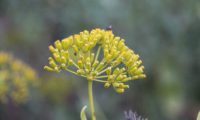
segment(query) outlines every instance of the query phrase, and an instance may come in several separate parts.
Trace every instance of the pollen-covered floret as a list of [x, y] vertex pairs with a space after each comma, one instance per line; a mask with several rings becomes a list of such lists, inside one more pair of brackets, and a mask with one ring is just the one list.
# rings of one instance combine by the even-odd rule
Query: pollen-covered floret
[[49, 57], [49, 66], [45, 66], [44, 69], [50, 71], [60, 72], [62, 70], [66, 70], [73, 73], [87, 78], [87, 79], [104, 83], [104, 85], [107, 89], [111, 84], [118, 93], [123, 93], [125, 89], [130, 87], [124, 83], [131, 80], [141, 79], [146, 77], [144, 73], [144, 66], [141, 66], [142, 62], [139, 58], [139, 55], [134, 53], [134, 51], [130, 49], [125, 45], [124, 40], [119, 37], [114, 36], [111, 30], [95, 29], [91, 31], [84, 31], [64, 39], [55, 41], [54, 45], [49, 45], [49, 49], [53, 56], [54, 57]]
[[30, 67], [21, 61], [15, 58], [10, 54], [4, 52], [0, 52], [0, 101], [2, 102], [6, 102], [9, 100], [7, 99], [12, 99], [13, 101], [17, 103], [21, 103], [26, 101], [29, 95], [29, 87], [33, 85], [35, 85], [34, 86], [38, 84], [37, 81], [37, 75], [35, 71]]

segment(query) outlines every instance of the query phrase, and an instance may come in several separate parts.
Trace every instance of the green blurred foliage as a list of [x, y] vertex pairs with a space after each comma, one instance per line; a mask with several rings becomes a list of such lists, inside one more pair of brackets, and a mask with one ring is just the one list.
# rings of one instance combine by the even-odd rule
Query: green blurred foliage
[[[200, 107], [200, 76], [200, 22], [200, 1], [196, 0], [185, 1], [179, 0], [168, 0], [164, 1], [156, 0], [101, 0], [97, 1], [89, 0], [30, 0], [0, 0], [0, 50], [8, 51], [13, 53], [28, 63], [38, 71], [44, 80], [53, 79], [42, 68], [47, 62], [47, 58], [50, 54], [47, 46], [57, 40], [79, 32], [86, 29], [89, 30], [97, 27], [104, 28], [112, 24], [114, 33], [120, 36], [126, 40], [126, 44], [140, 55], [146, 68], [147, 79], [133, 82], [129, 90], [124, 95], [119, 95], [110, 90], [106, 90], [101, 86], [95, 84], [94, 94], [96, 99], [97, 113], [98, 120], [124, 120], [123, 111], [130, 109], [151, 120], [175, 120], [179, 119], [183, 120], [196, 119], [196, 115]], [[64, 101], [57, 103], [44, 96], [40, 90], [33, 94], [34, 99], [24, 105], [15, 106], [11, 104], [5, 105], [1, 105], [0, 110], [0, 119], [13, 120], [33, 120], [37, 119], [58, 120], [75, 120], [79, 119], [79, 113], [81, 109], [87, 102], [87, 85], [83, 79], [67, 73], [66, 72], [62, 79], [73, 81], [69, 87], [70, 92], [66, 92], [65, 97], [60, 97]], [[51, 93], [56, 94], [57, 89]], [[58, 96], [63, 94], [57, 93]], [[58, 84], [56, 80], [54, 84]]]

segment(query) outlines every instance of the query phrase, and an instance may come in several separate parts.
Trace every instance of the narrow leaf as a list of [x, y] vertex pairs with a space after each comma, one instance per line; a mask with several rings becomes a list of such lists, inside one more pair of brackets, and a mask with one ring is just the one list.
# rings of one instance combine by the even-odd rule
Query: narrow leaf
[[197, 118], [197, 120], [200, 120], [200, 113], [199, 111]]
[[88, 106], [84, 106], [81, 111], [81, 112], [80, 116], [81, 120], [87, 120], [86, 116], [85, 111], [87, 107]]

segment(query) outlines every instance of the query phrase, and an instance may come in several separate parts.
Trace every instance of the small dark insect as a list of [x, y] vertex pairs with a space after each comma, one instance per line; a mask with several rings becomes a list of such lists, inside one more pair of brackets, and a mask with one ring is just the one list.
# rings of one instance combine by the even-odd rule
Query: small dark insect
[[77, 54], [78, 53], [74, 52], [74, 56], [77, 56]]
[[110, 31], [111, 29], [112, 31], [112, 26], [110, 24], [107, 28], [106, 26], [106, 30]]

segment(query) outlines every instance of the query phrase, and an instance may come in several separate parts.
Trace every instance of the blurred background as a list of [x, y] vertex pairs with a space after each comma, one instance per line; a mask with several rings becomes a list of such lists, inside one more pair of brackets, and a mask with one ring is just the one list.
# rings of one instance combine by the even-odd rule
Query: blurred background
[[84, 30], [90, 30], [94, 28], [105, 28], [111, 24], [114, 34], [125, 39], [127, 45], [140, 55], [144, 65], [147, 76], [146, 80], [141, 80], [130, 82], [130, 88], [122, 95], [117, 94], [113, 89], [104, 89], [102, 85], [95, 84], [94, 89], [97, 117], [98, 120], [125, 120], [124, 111], [131, 109], [140, 115], [151, 120], [194, 120], [200, 108], [200, 0], [190, 0], [186, 1], [180, 0], [168, 0], [164, 1], [156, 0], [101, 0], [97, 1], [91, 0], [19, 0], [0, 0], [0, 51], [12, 53], [16, 57], [20, 59], [33, 68], [38, 73], [41, 84], [39, 88], [31, 91], [31, 98], [25, 103], [17, 105], [10, 102], [4, 104], [0, 103], [0, 120], [79, 120], [79, 114], [82, 107], [88, 104], [87, 93], [87, 82], [80, 77], [64, 72], [60, 74], [44, 72], [43, 66], [47, 64], [50, 53], [48, 50], [48, 45], [52, 44], [55, 40], [60, 39]]

